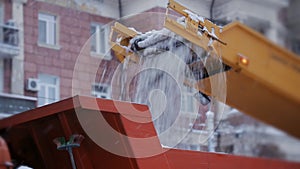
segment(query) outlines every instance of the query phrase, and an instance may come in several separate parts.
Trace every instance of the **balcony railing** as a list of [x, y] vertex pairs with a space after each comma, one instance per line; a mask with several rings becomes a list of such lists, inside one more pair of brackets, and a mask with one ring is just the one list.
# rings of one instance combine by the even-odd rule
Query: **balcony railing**
[[19, 30], [15, 25], [13, 21], [8, 21], [6, 24], [0, 23], [0, 58], [10, 58], [19, 54], [20, 50], [19, 45]]
[[20, 95], [10, 94], [0, 92], [0, 119], [2, 118], [11, 116], [28, 110], [32, 109], [36, 107], [37, 98], [33, 97], [24, 96]]

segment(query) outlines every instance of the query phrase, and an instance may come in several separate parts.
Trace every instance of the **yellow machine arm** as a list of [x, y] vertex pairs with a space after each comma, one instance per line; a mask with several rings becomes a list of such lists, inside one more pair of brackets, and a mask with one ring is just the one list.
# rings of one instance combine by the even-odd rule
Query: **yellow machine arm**
[[[222, 28], [214, 24], [208, 20], [197, 15], [180, 4], [170, 0], [168, 4], [167, 15], [165, 21], [165, 27], [184, 38], [208, 51], [216, 52], [218, 56], [221, 56], [224, 64], [230, 66], [230, 70], [225, 72], [227, 77], [227, 93], [226, 104], [238, 109], [243, 112], [283, 130], [296, 137], [300, 138], [300, 63], [299, 57], [292, 53], [276, 45], [268, 40], [260, 34], [240, 23], [236, 22], [229, 24]], [[117, 23], [113, 26], [113, 32], [117, 32], [121, 40], [117, 43], [112, 42], [113, 48], [118, 58], [121, 62], [128, 56], [136, 62], [137, 56], [127, 51], [121, 46], [127, 46], [130, 39], [139, 33], [131, 30]], [[210, 82], [216, 76], [212, 75], [210, 78], [200, 79], [200, 81], [191, 85], [207, 95], [211, 95]], [[181, 25], [174, 20], [167, 16], [170, 9], [184, 16], [185, 20], [186, 26]], [[203, 83], [208, 85], [199, 85]]]
[[[127, 56], [131, 56], [131, 59], [136, 60], [134, 61], [138, 60], [135, 58], [133, 59], [133, 55], [134, 56], [132, 52], [124, 48], [126, 45], [126, 48], [129, 44], [130, 39], [131, 39], [137, 35], [139, 34], [136, 31], [132, 30], [121, 24], [117, 22], [112, 27], [111, 29], [110, 40], [111, 49], [114, 51], [115, 56], [117, 57], [120, 62], [123, 62], [126, 57]], [[113, 40], [113, 39], [117, 39], [115, 43]], [[114, 34], [117, 33], [117, 35]], [[116, 36], [118, 37], [113, 37]]]

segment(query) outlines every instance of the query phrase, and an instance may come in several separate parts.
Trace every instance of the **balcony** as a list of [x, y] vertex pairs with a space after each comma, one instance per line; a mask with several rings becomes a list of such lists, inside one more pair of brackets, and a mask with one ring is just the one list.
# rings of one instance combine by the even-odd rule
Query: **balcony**
[[9, 20], [6, 24], [0, 23], [0, 58], [11, 58], [15, 56], [19, 55], [20, 50], [19, 43], [19, 29], [16, 27], [14, 22], [10, 21]]
[[3, 118], [11, 116], [28, 110], [32, 109], [36, 107], [36, 103], [37, 99], [35, 97], [31, 97], [18, 95], [13, 94], [3, 93], [0, 92], [0, 119]]

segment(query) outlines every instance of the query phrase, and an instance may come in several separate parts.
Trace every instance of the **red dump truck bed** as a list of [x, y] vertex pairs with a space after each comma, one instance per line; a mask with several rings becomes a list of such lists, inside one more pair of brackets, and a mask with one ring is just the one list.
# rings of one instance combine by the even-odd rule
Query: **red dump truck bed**
[[[71, 98], [49, 105], [25, 112], [0, 121], [0, 133], [6, 141], [10, 148], [10, 152], [13, 159], [21, 164], [30, 166], [35, 169], [67, 169], [71, 168], [71, 163], [67, 151], [59, 151], [52, 140], [58, 137], [63, 137], [68, 138], [74, 134], [84, 135], [84, 139], [81, 143], [80, 147], [73, 149], [74, 159], [78, 169], [97, 169], [101, 168], [110, 169], [122, 168], [127, 169], [151, 169], [155, 168], [166, 169], [235, 169], [239, 168], [248, 169], [252, 168], [259, 169], [300, 169], [300, 164], [296, 163], [274, 160], [244, 157], [213, 153], [199, 152], [162, 148], [151, 120], [151, 115], [147, 106], [123, 102], [78, 96]], [[98, 119], [101, 115], [105, 122]]]

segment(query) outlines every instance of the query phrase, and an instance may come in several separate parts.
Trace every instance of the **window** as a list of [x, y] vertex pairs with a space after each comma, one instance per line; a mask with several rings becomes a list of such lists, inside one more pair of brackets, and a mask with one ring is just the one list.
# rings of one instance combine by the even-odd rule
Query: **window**
[[108, 85], [99, 83], [97, 84], [93, 84], [92, 87], [92, 96], [99, 98], [107, 98], [107, 99], [111, 98], [110, 93], [110, 89]]
[[0, 92], [4, 91], [3, 90], [3, 87], [4, 83], [3, 85], [4, 81], [4, 72], [3, 59], [0, 59]]
[[194, 113], [196, 110], [195, 105], [196, 107], [195, 101], [196, 101], [193, 93], [193, 89], [192, 89], [189, 87], [184, 87], [182, 91], [181, 98], [181, 111], [185, 113]]
[[39, 13], [38, 16], [38, 29], [39, 33], [38, 38], [38, 42], [41, 44], [53, 45], [57, 45], [57, 18], [56, 16], [42, 13]]
[[91, 51], [92, 55], [100, 55], [106, 59], [111, 59], [111, 56], [109, 52], [109, 45], [108, 41], [109, 27], [99, 24], [93, 23], [91, 24], [90, 33], [91, 37], [90, 41], [91, 47]]
[[38, 92], [38, 106], [41, 106], [55, 102], [59, 100], [59, 78], [55, 76], [44, 74], [39, 74], [39, 77], [38, 75], [40, 89]]

